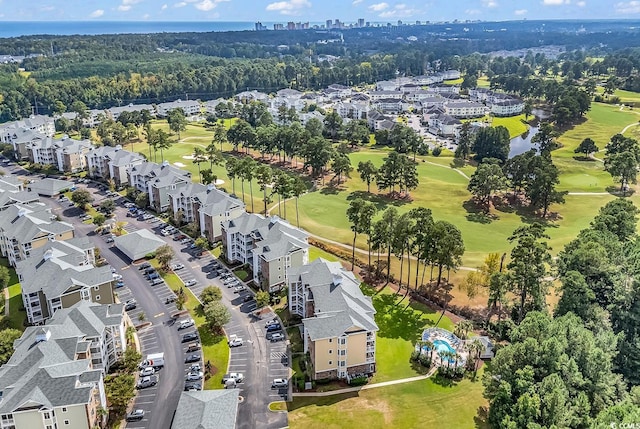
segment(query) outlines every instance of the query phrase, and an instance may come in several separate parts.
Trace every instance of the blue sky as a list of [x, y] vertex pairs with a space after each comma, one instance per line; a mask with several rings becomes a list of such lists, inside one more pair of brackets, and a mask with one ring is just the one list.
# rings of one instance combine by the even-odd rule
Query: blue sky
[[327, 0], [26, 0], [0, 0], [0, 20], [11, 21], [48, 20], [97, 20], [110, 21], [133, 20], [178, 21], [254, 21], [273, 22], [300, 21], [323, 22], [327, 19], [339, 19], [344, 22], [351, 22], [361, 18], [374, 22], [384, 22], [426, 20], [435, 21], [459, 19], [500, 20], [529, 19], [592, 18], [601, 19], [640, 18], [640, 0]]

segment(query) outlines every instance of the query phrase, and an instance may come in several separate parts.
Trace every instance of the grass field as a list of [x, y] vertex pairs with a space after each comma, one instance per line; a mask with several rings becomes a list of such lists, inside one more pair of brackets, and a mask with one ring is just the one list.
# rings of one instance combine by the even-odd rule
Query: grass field
[[[397, 296], [388, 288], [373, 297], [373, 303], [377, 312], [375, 318], [379, 328], [376, 343], [376, 356], [377, 370], [372, 382], [374, 383], [416, 376], [423, 372], [421, 367], [415, 369], [410, 362], [410, 356], [416, 341], [420, 339], [424, 328], [435, 326], [439, 319], [441, 314], [419, 303], [414, 302], [407, 308], [408, 299], [402, 300], [402, 294]], [[453, 331], [454, 326], [450, 319], [445, 315], [437, 326]], [[365, 293], [371, 295], [373, 290], [365, 289]]]
[[483, 429], [488, 427], [479, 415], [483, 415], [481, 410], [488, 405], [482, 394], [481, 369], [475, 382], [466, 378], [458, 383], [450, 384], [432, 379], [367, 390], [355, 393], [315, 398], [296, 398], [288, 404], [289, 428], [294, 429], [318, 429], [365, 428], [369, 429], [404, 428]]
[[4, 258], [0, 258], [0, 266], [6, 266], [9, 270], [10, 276], [8, 284], [9, 299], [5, 306], [9, 304], [8, 326], [12, 328], [24, 331], [25, 327], [24, 324], [26, 317], [26, 313], [19, 310], [23, 305], [21, 293], [21, 289], [16, 272], [9, 264], [8, 259]]

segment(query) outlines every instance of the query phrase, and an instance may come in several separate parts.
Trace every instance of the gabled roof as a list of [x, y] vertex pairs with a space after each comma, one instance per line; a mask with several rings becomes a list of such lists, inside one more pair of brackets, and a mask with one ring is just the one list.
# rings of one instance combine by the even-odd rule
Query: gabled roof
[[25, 243], [29, 242], [38, 236], [52, 234], [60, 234], [74, 230], [73, 226], [65, 222], [57, 221], [48, 208], [48, 207], [41, 203], [25, 204], [18, 204], [16, 203], [6, 208], [0, 216], [0, 228], [8, 239], [16, 239], [21, 243]]
[[360, 289], [360, 283], [356, 278], [353, 273], [344, 269], [339, 262], [331, 262], [319, 258], [311, 263], [297, 268], [290, 268], [289, 275], [289, 281], [300, 281], [308, 289], [314, 304], [314, 316], [303, 319], [304, 328], [312, 340], [336, 337], [353, 330], [375, 331], [379, 330], [374, 318], [376, 312], [370, 297], [364, 295]]
[[182, 392], [174, 417], [171, 427], [174, 429], [234, 429], [236, 426], [236, 421], [239, 399], [239, 392], [236, 388], [227, 390], [210, 390]]
[[44, 195], [49, 196], [58, 194], [61, 190], [68, 189], [74, 185], [68, 181], [48, 178], [37, 180], [35, 183], [28, 184], [28, 189], [40, 195]]
[[73, 244], [53, 241], [37, 249], [32, 249], [30, 257], [17, 263], [16, 270], [21, 276], [22, 293], [27, 294], [42, 291], [49, 300], [60, 296], [70, 289], [92, 287], [113, 281], [113, 277], [109, 266], [95, 267], [87, 261], [84, 251]]
[[166, 243], [150, 231], [145, 229], [143, 229], [114, 238], [115, 246], [133, 260], [139, 259], [150, 253], [155, 252], [160, 247]]

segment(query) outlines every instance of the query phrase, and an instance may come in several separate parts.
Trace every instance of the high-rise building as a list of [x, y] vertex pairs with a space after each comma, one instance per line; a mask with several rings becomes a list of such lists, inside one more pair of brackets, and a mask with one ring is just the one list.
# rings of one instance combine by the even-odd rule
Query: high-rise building
[[358, 19], [358, 27], [362, 28], [363, 27], [365, 22], [363, 18], [359, 18], [361, 19]]
[[326, 20], [326, 27], [327, 29], [331, 29], [333, 27], [332, 22], [332, 20], [328, 19], [330, 20]]
[[255, 30], [258, 31], [263, 31], [267, 30], [267, 27], [261, 24], [263, 23], [259, 22], [256, 22], [255, 25]]

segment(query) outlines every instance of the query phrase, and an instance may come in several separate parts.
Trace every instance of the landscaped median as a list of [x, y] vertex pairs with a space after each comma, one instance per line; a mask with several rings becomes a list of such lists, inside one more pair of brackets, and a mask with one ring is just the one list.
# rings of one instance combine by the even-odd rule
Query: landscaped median
[[[200, 302], [190, 289], [186, 288], [178, 276], [174, 273], [170, 271], [165, 274], [160, 271], [162, 276], [169, 288], [175, 292], [182, 290], [184, 293], [184, 309], [189, 311], [197, 326], [202, 347], [202, 353], [204, 366], [209, 363], [213, 375], [204, 381], [204, 389], [218, 389], [223, 388], [222, 382], [222, 378], [227, 369], [229, 358], [229, 348], [224, 335], [214, 335], [208, 327], [204, 316], [200, 307]], [[159, 268], [159, 263], [154, 259], [149, 261], [154, 267]]]

